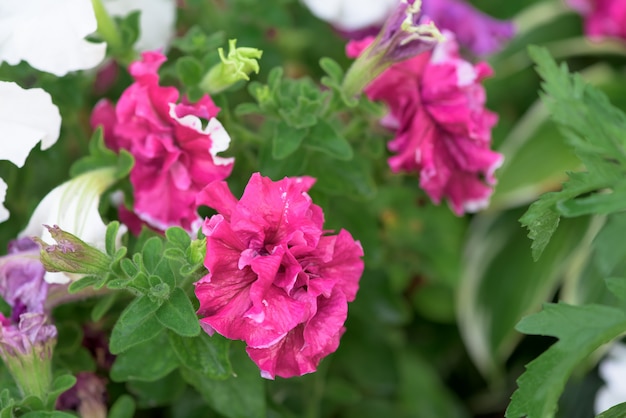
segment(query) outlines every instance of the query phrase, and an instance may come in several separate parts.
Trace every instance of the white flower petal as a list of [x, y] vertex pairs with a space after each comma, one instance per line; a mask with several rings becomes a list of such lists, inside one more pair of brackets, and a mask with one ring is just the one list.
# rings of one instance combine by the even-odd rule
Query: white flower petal
[[114, 16], [124, 17], [134, 11], [138, 10], [141, 12], [140, 19], [140, 36], [135, 46], [138, 51], [145, 51], [165, 48], [173, 37], [175, 26], [177, 9], [175, 0], [103, 0], [103, 3], [108, 13]]
[[0, 222], [2, 222], [6, 221], [9, 217], [10, 216], [9, 212], [6, 208], [3, 203], [4, 203], [6, 197], [7, 187], [8, 187], [4, 180], [0, 178]]
[[53, 145], [59, 137], [61, 122], [61, 117], [58, 109], [52, 102], [50, 95], [40, 88], [28, 89], [22, 89], [17, 83], [0, 81], [0, 137], [2, 142], [0, 149], [0, 159], [9, 160], [19, 167], [23, 166], [28, 155], [33, 147], [41, 140], [41, 149], [46, 149]]
[[[88, 172], [64, 183], [52, 190], [39, 204], [35, 210], [27, 226], [19, 235], [20, 237], [27, 236], [36, 236], [49, 243], [54, 242], [44, 225], [57, 225], [65, 231], [75, 235], [85, 242], [101, 250], [105, 250], [105, 239], [106, 227], [98, 211], [100, 196], [115, 180], [113, 168], [105, 168]], [[77, 278], [76, 275], [63, 275], [46, 273], [45, 280], [50, 283], [66, 283]], [[126, 228], [122, 226], [119, 232], [118, 239], [125, 233]]]
[[0, 61], [5, 61], [12, 65], [16, 65], [22, 60], [26, 61], [34, 68], [60, 76], [64, 75], [71, 71], [93, 68], [105, 58], [106, 44], [88, 42], [84, 38], [97, 30], [97, 24], [90, 0], [22, 0], [0, 2]]
[[340, 29], [348, 31], [363, 29], [375, 25], [381, 25], [397, 6], [400, 0], [302, 0], [315, 16], [330, 23]]

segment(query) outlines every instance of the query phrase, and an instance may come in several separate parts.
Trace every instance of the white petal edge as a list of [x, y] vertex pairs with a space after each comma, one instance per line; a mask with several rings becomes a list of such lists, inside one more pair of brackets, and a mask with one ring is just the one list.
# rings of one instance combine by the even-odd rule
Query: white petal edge
[[4, 181], [4, 180], [0, 178], [0, 223], [6, 221], [9, 217], [10, 216], [9, 212], [4, 205], [4, 202], [6, 198], [6, 194], [8, 186], [7, 185]]
[[23, 166], [28, 155], [34, 146], [41, 141], [41, 148], [45, 150], [54, 144], [59, 136], [61, 124], [61, 118], [58, 108], [52, 102], [51, 96], [41, 88], [27, 89], [22, 89], [17, 83], [0, 81], [0, 159], [8, 160], [19, 167]]
[[0, 61], [5, 61], [12, 65], [16, 65], [22, 60], [26, 61], [34, 68], [60, 76], [67, 74], [68, 72], [92, 68], [99, 64], [105, 58], [106, 44], [85, 41], [86, 36], [96, 31], [97, 24], [92, 5], [90, 0], [22, 0], [0, 2]]

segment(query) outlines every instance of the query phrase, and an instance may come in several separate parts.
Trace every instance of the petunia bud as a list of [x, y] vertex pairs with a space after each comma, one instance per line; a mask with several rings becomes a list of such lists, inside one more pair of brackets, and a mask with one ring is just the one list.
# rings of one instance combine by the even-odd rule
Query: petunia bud
[[52, 272], [61, 272], [85, 274], [100, 274], [108, 271], [112, 260], [109, 256], [89, 245], [74, 235], [62, 230], [56, 225], [52, 227], [46, 225], [46, 227], [57, 244], [48, 244], [36, 236], [32, 238], [41, 246], [40, 258], [46, 270]]
[[432, 21], [423, 21], [421, 14], [421, 0], [402, 0], [394, 13], [388, 18], [380, 32], [370, 45], [351, 66], [346, 75], [342, 88], [347, 97], [351, 97], [356, 95], [360, 92], [373, 80], [393, 64], [410, 58], [433, 49], [438, 42], [445, 39]]
[[229, 52], [225, 57], [223, 48], [218, 49], [221, 62], [211, 68], [200, 83], [200, 87], [206, 92], [212, 94], [218, 93], [226, 89], [241, 80], [249, 80], [249, 74], [253, 72], [258, 73], [260, 69], [259, 65], [257, 61], [262, 55], [262, 51], [255, 48], [244, 47], [236, 48], [236, 38], [229, 40]]
[[23, 395], [28, 396], [33, 395], [45, 399], [49, 391], [52, 377], [51, 368], [52, 352], [56, 341], [57, 331], [55, 326], [47, 324], [47, 316], [43, 313], [22, 313], [17, 325], [0, 313], [0, 357], [10, 372]]

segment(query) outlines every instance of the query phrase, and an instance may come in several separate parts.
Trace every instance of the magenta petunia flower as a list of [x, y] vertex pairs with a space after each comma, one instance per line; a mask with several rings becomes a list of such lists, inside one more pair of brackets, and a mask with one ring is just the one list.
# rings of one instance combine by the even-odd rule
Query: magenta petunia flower
[[[130, 72], [135, 81], [121, 96], [116, 106], [105, 100], [99, 102], [94, 109], [91, 119], [92, 126], [103, 125], [106, 145], [116, 151], [124, 148], [134, 156], [136, 162], [129, 176], [134, 189], [134, 211], [145, 223], [162, 231], [171, 226], [179, 226], [189, 231], [199, 226], [200, 222], [195, 202], [197, 193], [208, 183], [226, 178], [230, 174], [233, 164], [233, 158], [223, 158], [217, 155], [228, 148], [230, 138], [219, 121], [215, 117], [219, 110], [208, 95], [195, 103], [178, 102], [179, 92], [176, 88], [160, 86], [157, 70], [166, 59], [160, 52], [144, 52], [141, 60], [130, 65]], [[203, 128], [202, 119], [209, 122]]]
[[590, 37], [599, 39], [607, 37], [611, 37], [620, 38], [626, 40], [626, 1], [622, 0], [567, 0], [568, 5], [577, 10], [584, 18], [585, 33]]
[[[446, 197], [457, 216], [482, 209], [487, 205], [495, 183], [494, 172], [502, 163], [503, 156], [490, 150], [491, 129], [497, 121], [497, 115], [485, 109], [485, 91], [480, 82], [493, 72], [485, 62], [473, 65], [460, 57], [454, 35], [446, 31], [446, 41], [437, 45], [433, 51], [393, 65], [370, 84], [365, 91], [370, 99], [383, 101], [389, 106], [389, 113], [381, 122], [396, 131], [395, 137], [387, 146], [395, 155], [388, 160], [392, 171], [417, 171], [420, 176], [420, 185], [436, 204]], [[354, 56], [366, 45], [362, 42], [349, 44], [347, 50], [349, 55]]]
[[324, 219], [322, 209], [313, 203], [307, 192], [315, 180], [309, 177], [288, 178], [275, 182], [256, 173], [251, 178], [240, 200], [235, 199], [224, 181], [205, 187], [198, 201], [217, 210], [218, 214], [205, 221], [203, 231], [207, 237], [207, 254], [204, 263], [210, 273], [196, 283], [195, 293], [200, 302], [201, 325], [210, 335], [215, 331], [228, 338], [242, 340], [247, 344], [247, 352], [266, 378], [298, 376], [315, 371], [320, 360], [337, 349], [347, 315], [347, 303], [354, 300], [363, 268], [363, 248], [347, 231], [342, 230], [336, 235], [326, 235], [322, 228]]
[[453, 32], [459, 44], [478, 55], [486, 55], [494, 53], [501, 49], [503, 44], [515, 35], [515, 25], [510, 21], [502, 21], [493, 18], [476, 9], [470, 4], [462, 0], [424, 0], [422, 10], [423, 14], [431, 18], [439, 29]]

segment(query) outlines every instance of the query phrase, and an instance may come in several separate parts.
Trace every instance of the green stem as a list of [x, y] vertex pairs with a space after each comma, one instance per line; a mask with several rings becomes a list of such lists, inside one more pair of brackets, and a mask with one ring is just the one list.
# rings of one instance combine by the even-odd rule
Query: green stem
[[100, 35], [112, 50], [120, 50], [123, 44], [121, 36], [116, 23], [108, 13], [105, 8], [101, 0], [91, 0], [96, 18], [97, 22], [97, 30]]

